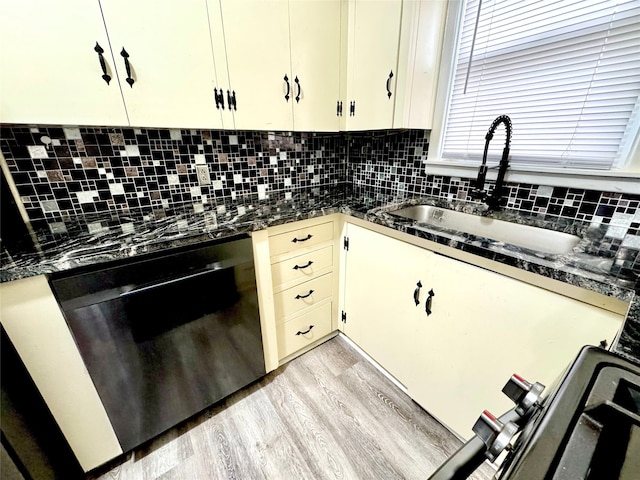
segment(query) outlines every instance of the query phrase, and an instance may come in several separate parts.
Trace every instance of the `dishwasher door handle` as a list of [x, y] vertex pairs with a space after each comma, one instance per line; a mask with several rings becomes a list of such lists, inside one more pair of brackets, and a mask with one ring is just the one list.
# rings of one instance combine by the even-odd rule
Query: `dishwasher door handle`
[[120, 294], [119, 297], [124, 298], [138, 293], [147, 292], [156, 288], [162, 287], [170, 285], [184, 281], [190, 279], [196, 278], [214, 272], [218, 271], [223, 269], [216, 269], [214, 268], [190, 274], [169, 280], [157, 283], [150, 285], [143, 286]]

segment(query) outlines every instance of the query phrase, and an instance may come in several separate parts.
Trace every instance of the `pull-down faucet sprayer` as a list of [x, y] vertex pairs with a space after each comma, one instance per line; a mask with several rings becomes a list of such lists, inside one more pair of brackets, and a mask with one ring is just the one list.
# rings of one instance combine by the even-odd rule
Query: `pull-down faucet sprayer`
[[[505, 175], [506, 171], [509, 166], [508, 159], [510, 147], [512, 128], [512, 124], [510, 118], [506, 115], [501, 115], [494, 120], [489, 129], [485, 137], [486, 140], [482, 162], [478, 172], [476, 187], [471, 193], [472, 197], [478, 199], [482, 200], [489, 206], [489, 210], [498, 210], [500, 206]], [[505, 145], [499, 167], [496, 183], [492, 193], [488, 196], [488, 192], [484, 190], [484, 186], [486, 175], [488, 168], [486, 164], [489, 145], [497, 128], [501, 123], [504, 124], [506, 131]]]

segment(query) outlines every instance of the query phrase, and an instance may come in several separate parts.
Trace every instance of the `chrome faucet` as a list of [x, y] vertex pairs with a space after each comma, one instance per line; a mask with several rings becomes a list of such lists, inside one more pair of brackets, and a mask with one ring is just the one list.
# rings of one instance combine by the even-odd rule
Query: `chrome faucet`
[[[505, 115], [501, 115], [493, 121], [485, 137], [486, 140], [482, 162], [478, 172], [476, 183], [476, 188], [471, 191], [472, 198], [483, 200], [489, 206], [489, 210], [497, 210], [501, 207], [503, 185], [506, 171], [509, 166], [508, 159], [510, 147], [512, 128], [512, 124], [510, 118]], [[486, 164], [489, 145], [497, 128], [501, 123], [504, 124], [506, 131], [506, 138], [502, 156], [499, 165], [499, 169], [494, 189], [490, 196], [484, 188], [485, 179], [488, 168]]]

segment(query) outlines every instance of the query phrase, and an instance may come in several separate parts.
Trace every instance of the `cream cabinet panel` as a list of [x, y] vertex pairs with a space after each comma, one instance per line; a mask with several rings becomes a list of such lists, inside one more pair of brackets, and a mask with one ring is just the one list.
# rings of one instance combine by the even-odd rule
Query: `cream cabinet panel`
[[278, 351], [280, 360], [314, 342], [327, 336], [332, 330], [332, 315], [331, 302], [328, 302], [305, 314], [278, 325]]
[[83, 469], [88, 471], [119, 455], [122, 451], [103, 405], [81, 357], [75, 342], [45, 277], [37, 276], [0, 284], [0, 300], [2, 324], [47, 405]]
[[473, 436], [471, 428], [483, 410], [487, 409], [498, 416], [513, 407], [513, 403], [500, 391], [513, 373], [517, 373], [531, 381], [539, 381], [549, 388], [584, 345], [597, 345], [604, 339], [609, 345], [622, 324], [622, 316], [474, 266], [435, 254], [430, 260], [423, 283], [426, 290], [433, 289], [432, 314], [418, 319], [411, 333], [411, 350], [412, 376], [407, 383], [409, 393], [422, 407], [464, 438]]
[[334, 234], [334, 222], [317, 223], [309, 223], [302, 227], [298, 227], [287, 232], [273, 235], [269, 239], [270, 251], [272, 257], [280, 255], [289, 252], [312, 248], [325, 242], [332, 241]]
[[[337, 102], [340, 96], [341, 22], [341, 0], [312, 0], [308, 1], [290, 0], [289, 5], [289, 23], [290, 27], [292, 72], [294, 84], [293, 107], [294, 117], [293, 126], [296, 131], [337, 131], [339, 127], [339, 117], [337, 113]], [[296, 77], [300, 83], [295, 82]], [[300, 92], [298, 101], [298, 88]]]
[[[34, 0], [0, 1], [0, 121], [8, 123], [64, 124], [87, 125], [127, 125], [128, 121], [120, 89], [107, 34], [97, 0], [66, 0], [62, 2], [51, 2]], [[110, 77], [109, 84], [104, 79], [98, 54], [94, 49], [97, 43], [102, 50], [106, 72]]]
[[402, 23], [398, 60], [398, 77], [393, 128], [431, 129], [433, 124], [433, 116], [445, 23], [448, 0], [403, 0]]
[[296, 88], [291, 70], [288, 13], [288, 2], [281, 0], [221, 0], [221, 4], [230, 88], [235, 92], [237, 108], [233, 111], [236, 129], [281, 130], [293, 130], [293, 106]]
[[275, 263], [271, 266], [274, 290], [287, 288], [287, 286], [294, 285], [320, 276], [332, 270], [333, 266], [333, 244], [317, 250], [316, 250]]
[[[216, 107], [214, 93], [216, 81], [206, 2], [177, 2], [170, 0], [152, 0], [132, 2], [125, 0], [101, 0], [104, 17], [116, 62], [117, 70], [131, 125], [141, 127], [222, 128], [221, 112]], [[128, 54], [129, 72], [126, 67], [123, 51]]]
[[[347, 115], [346, 130], [363, 130], [392, 128], [393, 122], [395, 95], [398, 78], [397, 66], [402, 2], [395, 0], [350, 0], [349, 7], [348, 75], [347, 84], [347, 95], [343, 115]], [[352, 104], [354, 108], [353, 116], [351, 112]]]
[[346, 312], [346, 321], [343, 325], [343, 332], [370, 356], [403, 384], [412, 378], [413, 367], [409, 350], [413, 345], [412, 333], [417, 318], [421, 316], [422, 309], [420, 305], [416, 306], [413, 297], [418, 281], [425, 282], [425, 272], [432, 253], [351, 224], [346, 227], [349, 241], [349, 250], [346, 255], [344, 308]]
[[[345, 272], [344, 307], [347, 317], [342, 331], [407, 388], [409, 395], [431, 414], [462, 437], [471, 438], [471, 428], [482, 411], [487, 409], [499, 415], [513, 406], [500, 390], [514, 372], [532, 381], [539, 381], [549, 387], [585, 344], [597, 345], [604, 339], [610, 345], [623, 321], [623, 316], [463, 262], [442, 256], [416, 246], [349, 224], [347, 230], [349, 249], [345, 256]], [[420, 304], [415, 305], [414, 293]]]
[[317, 305], [324, 300], [332, 297], [333, 293], [333, 276], [331, 272], [320, 277], [300, 284], [278, 293], [274, 294], [274, 301], [276, 318], [281, 321], [286, 317], [311, 308]]

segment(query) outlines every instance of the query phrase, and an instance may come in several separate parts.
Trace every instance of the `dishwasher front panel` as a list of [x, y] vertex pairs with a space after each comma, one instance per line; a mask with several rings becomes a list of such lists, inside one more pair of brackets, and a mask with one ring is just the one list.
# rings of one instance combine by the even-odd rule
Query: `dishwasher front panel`
[[[64, 281], [82, 283], [82, 276], [52, 281], [53, 286], [59, 285], [61, 291], [77, 291], [80, 295], [60, 299], [67, 321], [122, 447], [126, 451], [155, 436], [263, 376], [265, 371], [251, 240], [245, 238], [199, 249], [197, 255], [185, 256], [183, 262], [175, 256], [162, 257], [117, 267], [130, 269], [137, 283], [123, 283], [127, 273], [120, 270], [114, 275], [120, 280], [104, 282], [109, 286], [104, 292], [91, 286], [88, 295]], [[111, 278], [108, 270], [101, 270], [97, 278]], [[171, 268], [160, 277], [156, 272]], [[88, 278], [86, 284], [91, 285], [92, 279]], [[149, 273], [146, 278], [140, 271]]]

